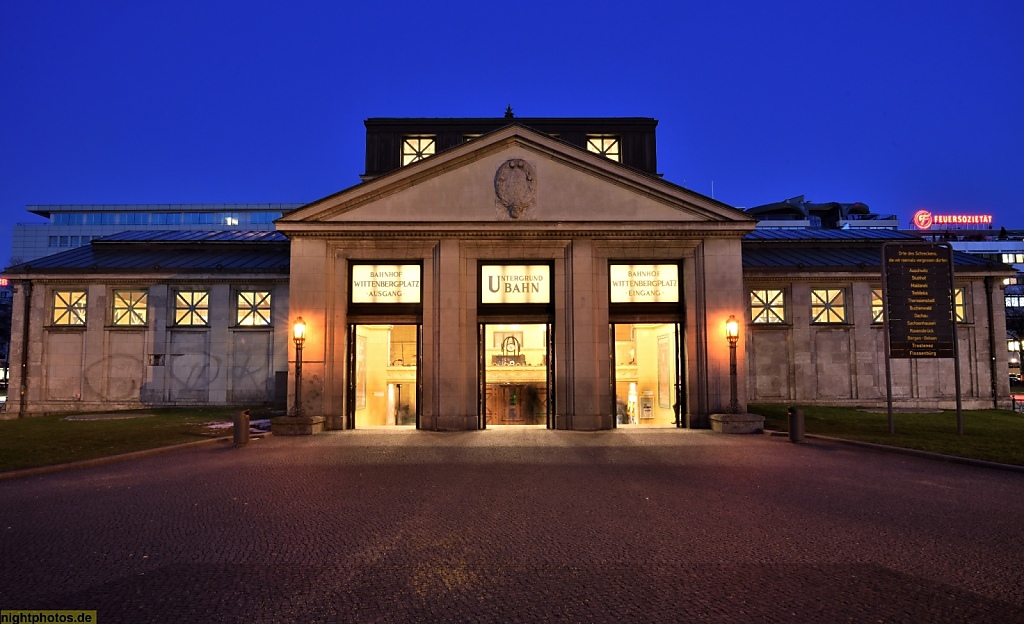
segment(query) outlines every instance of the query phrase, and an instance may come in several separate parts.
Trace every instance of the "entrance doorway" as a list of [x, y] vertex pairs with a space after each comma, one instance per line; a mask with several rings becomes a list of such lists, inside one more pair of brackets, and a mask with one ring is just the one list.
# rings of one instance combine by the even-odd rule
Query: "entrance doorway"
[[552, 349], [549, 324], [484, 323], [480, 327], [480, 427], [516, 425], [551, 426], [551, 403], [549, 399], [552, 386], [550, 361]]
[[350, 325], [349, 342], [349, 375], [347, 428], [418, 426], [420, 331], [420, 325], [383, 324], [377, 325]]
[[616, 323], [611, 325], [613, 373], [614, 419], [616, 427], [651, 427], [684, 426], [682, 420], [685, 410], [677, 408], [684, 404], [681, 384], [682, 374], [678, 349], [682, 329], [678, 323]]

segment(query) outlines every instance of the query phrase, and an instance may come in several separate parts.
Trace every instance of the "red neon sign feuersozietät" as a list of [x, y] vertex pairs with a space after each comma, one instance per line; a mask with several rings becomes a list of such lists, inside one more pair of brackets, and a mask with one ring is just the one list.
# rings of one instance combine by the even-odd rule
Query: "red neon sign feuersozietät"
[[919, 229], [928, 229], [934, 226], [987, 225], [991, 225], [993, 221], [993, 216], [988, 214], [954, 214], [950, 215], [942, 214], [934, 214], [926, 210], [919, 210], [913, 215], [912, 224]]

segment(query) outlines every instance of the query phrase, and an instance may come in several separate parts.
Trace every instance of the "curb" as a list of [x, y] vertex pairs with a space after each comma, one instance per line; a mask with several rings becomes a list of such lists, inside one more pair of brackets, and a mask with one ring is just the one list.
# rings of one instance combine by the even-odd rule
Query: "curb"
[[[1024, 473], [1024, 466], [1015, 465], [947, 455], [933, 452], [861, 441], [830, 437], [814, 434], [805, 434], [805, 439], [812, 439], [848, 445], [873, 450], [900, 454], [964, 465], [1008, 471], [1013, 472]], [[788, 432], [779, 430], [764, 430], [767, 434], [773, 437], [788, 437]]]
[[108, 456], [60, 464], [0, 472], [0, 481], [47, 474], [102, 465], [141, 458], [171, 451], [199, 446], [219, 442], [229, 442], [233, 439], [229, 436], [196, 441]]

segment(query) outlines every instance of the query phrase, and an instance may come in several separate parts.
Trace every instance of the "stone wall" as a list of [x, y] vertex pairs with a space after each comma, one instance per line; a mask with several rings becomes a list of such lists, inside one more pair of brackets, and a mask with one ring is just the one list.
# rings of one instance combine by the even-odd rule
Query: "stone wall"
[[[202, 276], [188, 280], [123, 275], [60, 279], [39, 277], [32, 280], [25, 376], [22, 372], [22, 334], [25, 330], [24, 304], [27, 291], [25, 280], [18, 283], [15, 297], [18, 308], [12, 333], [11, 388], [5, 418], [45, 413], [91, 411], [181, 405], [246, 405], [272, 403], [275, 397], [275, 373], [288, 369], [288, 284], [275, 276]], [[202, 327], [175, 327], [172, 322], [174, 289], [203, 289], [209, 291], [209, 323]], [[272, 323], [270, 327], [239, 327], [234, 299], [237, 289], [270, 290]], [[136, 326], [116, 326], [112, 321], [113, 290], [147, 290], [147, 324]], [[86, 324], [66, 326], [53, 324], [54, 290], [86, 291]]]
[[[885, 331], [882, 323], [873, 323], [871, 290], [881, 288], [877, 279], [853, 276], [795, 276], [746, 279], [747, 291], [757, 288], [785, 289], [787, 324], [753, 324], [747, 307], [745, 341], [747, 348], [748, 393], [750, 402], [875, 406], [886, 406]], [[987, 409], [996, 405], [990, 363], [994, 359], [998, 370], [1006, 370], [1005, 335], [1001, 289], [987, 292], [984, 278], [963, 277], [956, 284], [965, 289], [966, 322], [957, 324], [962, 404], [965, 409]], [[955, 408], [955, 371], [953, 358], [941, 359], [891, 359], [892, 392], [894, 402], [898, 407]], [[835, 324], [811, 323], [811, 288], [845, 288], [847, 295], [847, 322]], [[995, 379], [995, 396], [1001, 406], [1009, 401], [1009, 386], [1004, 374]], [[993, 323], [989, 323], [989, 304], [992, 308]], [[993, 342], [997, 347], [994, 354], [989, 344]]]

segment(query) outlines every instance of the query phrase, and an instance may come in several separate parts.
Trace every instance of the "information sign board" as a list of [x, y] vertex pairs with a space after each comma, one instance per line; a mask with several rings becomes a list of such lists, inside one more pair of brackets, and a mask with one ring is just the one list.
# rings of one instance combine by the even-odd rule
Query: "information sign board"
[[421, 302], [421, 270], [420, 265], [411, 264], [399, 265], [353, 264], [351, 289], [352, 303], [357, 304], [365, 303], [382, 304], [416, 304]]
[[883, 247], [883, 269], [885, 276], [885, 302], [887, 313], [890, 358], [955, 358], [955, 330], [953, 318], [951, 251], [946, 245], [912, 244], [888, 244]]
[[609, 268], [610, 286], [610, 303], [679, 303], [679, 295], [678, 264], [611, 264]]

